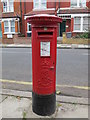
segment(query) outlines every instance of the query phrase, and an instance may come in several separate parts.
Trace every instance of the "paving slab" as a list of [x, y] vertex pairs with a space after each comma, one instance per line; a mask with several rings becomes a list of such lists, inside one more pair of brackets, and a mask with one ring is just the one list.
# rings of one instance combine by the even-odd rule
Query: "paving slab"
[[[88, 106], [89, 106], [88, 102], [88, 98], [83, 98], [68, 96], [61, 96], [57, 95], [57, 101], [56, 110], [54, 114], [50, 116], [45, 116], [45, 117], [37, 115], [34, 112], [33, 114], [32, 107], [32, 93], [30, 92], [19, 91], [11, 90], [13, 91], [9, 90], [4, 90], [4, 95], [3, 95], [2, 96], [3, 100], [1, 104], [0, 102], [0, 117], [2, 116], [4, 118], [88, 118]], [[2, 95], [3, 93], [3, 91], [2, 89]], [[2, 109], [2, 113], [1, 111]]]
[[23, 98], [12, 96], [8, 96], [7, 99], [5, 99], [2, 103], [2, 117], [5, 118], [88, 118], [88, 107], [87, 105], [71, 104], [57, 102], [57, 106], [56, 111], [53, 115], [49, 116], [45, 116], [45, 117], [37, 115], [34, 112], [33, 114], [32, 107], [32, 99], [28, 98]]
[[17, 97], [12, 96], [8, 96], [8, 98], [3, 101], [2, 106], [2, 117], [5, 118], [23, 118], [24, 116], [24, 111], [26, 111], [29, 105], [30, 107], [31, 103], [30, 99]]

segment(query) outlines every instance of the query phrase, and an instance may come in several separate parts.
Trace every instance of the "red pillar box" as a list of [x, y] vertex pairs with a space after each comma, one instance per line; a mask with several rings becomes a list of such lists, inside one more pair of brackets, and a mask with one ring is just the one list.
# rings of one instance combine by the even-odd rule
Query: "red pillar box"
[[54, 113], [55, 112], [56, 104], [56, 68], [56, 58], [57, 40], [57, 29], [58, 23], [62, 22], [62, 19], [56, 16], [48, 15], [35, 15], [28, 18], [27, 17], [27, 21], [32, 24], [32, 71], [33, 77], [32, 75], [33, 80], [33, 84], [32, 99], [32, 103], [33, 112], [37, 113], [36, 114], [45, 116], [46, 115], [50, 115]]

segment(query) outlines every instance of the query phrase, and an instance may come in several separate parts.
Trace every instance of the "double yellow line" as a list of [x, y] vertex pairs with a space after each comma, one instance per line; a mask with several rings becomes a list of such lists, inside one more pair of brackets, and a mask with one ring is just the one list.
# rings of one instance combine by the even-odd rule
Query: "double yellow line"
[[[0, 79], [0, 82], [5, 83], [10, 83], [24, 85], [32, 85], [32, 82], [26, 82], [22, 81], [10, 80]], [[64, 87], [69, 88], [74, 88], [86, 90], [90, 90], [90, 87], [84, 86], [76, 86], [64, 85], [56, 85], [57, 87], [61, 87], [66, 88]]]

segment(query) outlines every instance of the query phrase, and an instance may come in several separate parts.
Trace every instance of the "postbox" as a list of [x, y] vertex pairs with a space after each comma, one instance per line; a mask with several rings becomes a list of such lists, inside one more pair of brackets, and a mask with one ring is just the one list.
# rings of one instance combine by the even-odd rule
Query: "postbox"
[[32, 92], [32, 106], [33, 112], [37, 113], [36, 114], [44, 116], [53, 114], [55, 112], [56, 106], [56, 63], [57, 39], [57, 31], [58, 23], [62, 22], [62, 19], [56, 16], [52, 15], [47, 15], [43, 14], [41, 15], [34, 15], [28, 18], [27, 17], [27, 22], [31, 23], [32, 27], [32, 79], [33, 83]]

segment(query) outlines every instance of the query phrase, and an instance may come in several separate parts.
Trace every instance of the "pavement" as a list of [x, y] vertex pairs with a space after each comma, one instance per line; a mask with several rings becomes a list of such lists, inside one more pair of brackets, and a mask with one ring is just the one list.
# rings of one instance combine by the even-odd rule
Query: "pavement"
[[24, 118], [22, 119], [29, 118], [88, 118], [88, 106], [90, 106], [89, 101], [88, 103], [88, 98], [76, 97], [69, 96], [65, 96], [57, 95], [56, 98], [57, 103], [56, 104], [56, 110], [54, 114], [50, 116], [39, 116], [34, 113], [33, 114], [32, 107], [32, 93], [30, 92], [21, 91], [13, 90], [3, 89], [1, 93], [0, 94], [0, 98], [2, 97], [2, 99], [0, 99], [0, 106], [0, 110], [2, 110], [2, 114], [0, 114], [0, 117], [5, 118]]
[[[62, 48], [75, 49], [89, 49], [90, 47], [90, 45], [76, 44], [57, 44], [57, 48], [61, 48], [64, 49]], [[17, 48], [22, 48], [25, 47], [23, 48], [32, 47], [31, 43], [30, 45], [22, 44], [0, 44], [0, 47], [5, 47], [12, 48], [16, 47]]]

